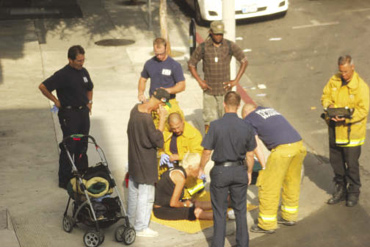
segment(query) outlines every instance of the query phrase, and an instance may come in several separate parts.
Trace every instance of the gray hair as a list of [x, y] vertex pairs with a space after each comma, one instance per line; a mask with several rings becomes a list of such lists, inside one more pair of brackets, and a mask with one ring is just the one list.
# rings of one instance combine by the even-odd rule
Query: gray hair
[[340, 56], [338, 59], [338, 66], [341, 65], [349, 64], [350, 65], [354, 65], [354, 61], [350, 55], [346, 55], [344, 56]]

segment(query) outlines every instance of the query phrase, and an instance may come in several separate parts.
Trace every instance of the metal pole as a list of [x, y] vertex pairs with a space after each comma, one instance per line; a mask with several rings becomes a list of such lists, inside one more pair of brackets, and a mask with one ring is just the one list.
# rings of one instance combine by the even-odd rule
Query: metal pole
[[[225, 27], [226, 32], [224, 36], [225, 38], [235, 42], [235, 31], [236, 27], [235, 16], [235, 0], [222, 0], [222, 8], [223, 6], [222, 13], [222, 17]], [[230, 64], [230, 78], [231, 80], [235, 79], [236, 75], [236, 61], [234, 57], [233, 57]]]
[[147, 3], [148, 7], [148, 29], [151, 30], [152, 28], [152, 15], [151, 4], [151, 0], [148, 0], [148, 5]]

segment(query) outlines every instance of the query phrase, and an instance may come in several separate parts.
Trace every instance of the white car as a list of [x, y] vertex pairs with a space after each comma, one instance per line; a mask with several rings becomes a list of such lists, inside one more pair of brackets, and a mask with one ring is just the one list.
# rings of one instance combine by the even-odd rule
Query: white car
[[[279, 13], [284, 14], [287, 12], [289, 3], [288, 0], [235, 0], [235, 19], [243, 19], [270, 15]], [[195, 19], [198, 23], [202, 23], [205, 21], [222, 20], [222, 1], [228, 1], [226, 0], [185, 0], [190, 7], [195, 11]]]

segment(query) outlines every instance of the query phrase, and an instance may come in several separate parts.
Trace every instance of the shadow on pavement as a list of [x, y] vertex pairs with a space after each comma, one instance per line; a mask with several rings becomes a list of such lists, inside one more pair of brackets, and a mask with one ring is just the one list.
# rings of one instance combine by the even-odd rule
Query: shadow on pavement
[[365, 247], [369, 246], [370, 236], [365, 229], [369, 229], [370, 225], [370, 218], [369, 216], [361, 205], [351, 208], [346, 207], [344, 202], [340, 204], [331, 206], [327, 205], [318, 211], [300, 222], [296, 226], [290, 227], [286, 226], [282, 226], [277, 230], [275, 234], [265, 235], [252, 240], [250, 244], [251, 246], [268, 247], [266, 246], [283, 247], [303, 247], [324, 246], [347, 247]]
[[311, 181], [319, 188], [324, 191], [325, 191], [329, 194], [331, 194], [334, 188], [334, 185], [332, 181], [333, 177], [333, 174], [331, 166], [329, 162], [329, 159], [323, 156], [316, 154], [308, 152], [304, 162], [304, 175]]

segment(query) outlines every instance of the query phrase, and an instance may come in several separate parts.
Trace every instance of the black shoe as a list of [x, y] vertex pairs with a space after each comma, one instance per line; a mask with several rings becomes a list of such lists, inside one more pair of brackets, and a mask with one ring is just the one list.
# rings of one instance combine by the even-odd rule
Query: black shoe
[[278, 224], [282, 224], [288, 226], [292, 226], [296, 225], [296, 221], [288, 221], [282, 218], [279, 220], [278, 219]]
[[256, 224], [254, 225], [250, 228], [251, 233], [252, 232], [257, 233], [265, 233], [270, 234], [275, 233], [275, 230], [265, 230], [261, 228]]
[[336, 191], [333, 195], [327, 202], [330, 205], [336, 204], [340, 202], [345, 200], [346, 198], [346, 188], [342, 185], [337, 184], [336, 187]]
[[334, 196], [328, 200], [327, 203], [327, 204], [332, 205], [333, 205], [345, 200], [345, 196], [339, 197], [341, 198], [335, 198]]
[[349, 201], [349, 199], [346, 203], [346, 206], [349, 207], [353, 207], [357, 205], [358, 201], [357, 200], [355, 201]]
[[358, 196], [357, 196], [350, 194], [349, 194], [347, 199], [346, 206], [348, 207], [352, 207], [357, 205], [358, 201]]

